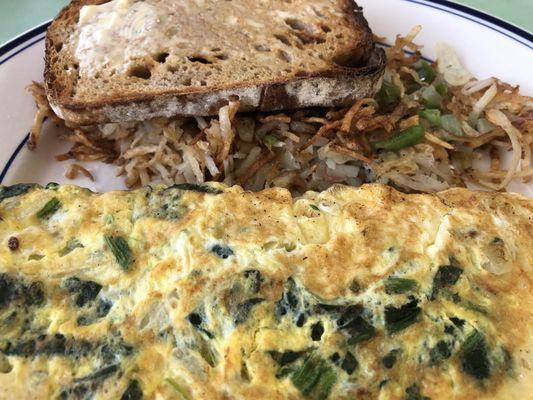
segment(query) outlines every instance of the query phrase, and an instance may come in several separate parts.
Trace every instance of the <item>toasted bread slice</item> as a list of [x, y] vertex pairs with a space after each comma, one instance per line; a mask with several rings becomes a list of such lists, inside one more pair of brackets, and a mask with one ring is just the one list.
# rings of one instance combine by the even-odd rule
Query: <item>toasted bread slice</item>
[[374, 45], [371, 31], [359, 7], [351, 0], [235, 0], [229, 1], [207, 0], [111, 0], [73, 0], [55, 19], [46, 34], [45, 83], [48, 100], [58, 116], [74, 124], [85, 125], [99, 123], [149, 119], [153, 117], [183, 115], [212, 115], [233, 96], [238, 96], [241, 106], [240, 111], [267, 111], [318, 106], [346, 106], [359, 98], [373, 96], [384, 72], [385, 53]]

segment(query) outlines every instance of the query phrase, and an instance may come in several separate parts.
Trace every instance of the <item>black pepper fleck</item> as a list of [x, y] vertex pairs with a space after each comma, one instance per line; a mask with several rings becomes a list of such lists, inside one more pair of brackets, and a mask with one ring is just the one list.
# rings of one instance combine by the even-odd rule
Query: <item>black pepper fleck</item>
[[19, 247], [20, 244], [18, 238], [17, 238], [13, 236], [8, 239], [8, 246], [11, 251], [16, 251]]

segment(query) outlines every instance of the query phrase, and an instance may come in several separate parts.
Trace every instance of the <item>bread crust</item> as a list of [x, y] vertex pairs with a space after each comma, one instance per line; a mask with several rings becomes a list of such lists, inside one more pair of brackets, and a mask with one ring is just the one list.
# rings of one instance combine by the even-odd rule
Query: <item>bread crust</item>
[[[350, 56], [351, 66], [344, 66], [331, 61], [330, 68], [316, 71], [306, 71], [296, 76], [284, 76], [264, 82], [256, 82], [246, 81], [236, 84], [180, 88], [175, 87], [143, 93], [110, 96], [100, 99], [78, 101], [74, 97], [77, 76], [56, 65], [59, 51], [57, 40], [59, 33], [69, 24], [77, 23], [81, 7], [88, 4], [102, 4], [105, 0], [74, 0], [59, 13], [47, 31], [45, 46], [45, 68], [44, 77], [47, 96], [51, 107], [58, 116], [74, 125], [88, 125], [100, 123], [144, 120], [156, 117], [187, 116], [214, 116], [222, 105], [227, 104], [229, 96], [237, 96], [241, 104], [240, 111], [272, 111], [310, 107], [338, 107], [350, 105], [359, 98], [373, 96], [380, 86], [387, 59], [383, 50], [375, 46], [370, 28], [359, 7], [351, 0], [341, 0], [343, 11], [352, 25], [361, 31], [360, 41], [344, 47], [337, 57]], [[71, 53], [67, 61], [76, 64]]]

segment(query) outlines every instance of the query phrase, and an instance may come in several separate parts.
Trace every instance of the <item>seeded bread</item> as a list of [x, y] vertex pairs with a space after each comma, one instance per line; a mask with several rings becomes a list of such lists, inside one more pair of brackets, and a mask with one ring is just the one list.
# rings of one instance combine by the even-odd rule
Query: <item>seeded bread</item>
[[83, 125], [185, 115], [214, 115], [230, 96], [237, 96], [241, 103], [240, 111], [267, 111], [319, 106], [346, 106], [359, 98], [373, 96], [384, 72], [385, 53], [374, 45], [371, 31], [359, 7], [351, 0], [144, 0], [75, 0], [60, 12], [49, 28], [46, 37], [45, 84], [48, 100], [57, 115], [73, 124]]

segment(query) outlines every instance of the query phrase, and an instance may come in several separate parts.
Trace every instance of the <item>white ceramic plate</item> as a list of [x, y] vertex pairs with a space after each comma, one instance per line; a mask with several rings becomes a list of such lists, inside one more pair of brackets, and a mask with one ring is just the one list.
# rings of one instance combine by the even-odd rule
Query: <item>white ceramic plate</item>
[[[485, 14], [445, 0], [358, 0], [359, 4], [364, 7], [366, 16], [374, 32], [391, 44], [397, 34], [406, 34], [414, 25], [421, 24], [424, 28], [416, 42], [424, 45], [424, 56], [434, 58], [433, 46], [439, 42], [447, 42], [455, 48], [467, 67], [479, 78], [495, 76], [513, 84], [520, 84], [524, 93], [533, 95], [533, 81], [530, 76], [533, 69], [533, 46], [532, 35], [514, 26]], [[31, 153], [26, 147], [27, 133], [32, 123], [35, 111], [33, 100], [24, 88], [33, 80], [42, 81], [44, 37], [47, 24], [42, 24], [0, 47], [0, 183], [5, 185], [22, 182], [34, 182], [44, 184], [51, 181], [62, 183], [71, 182], [99, 191], [124, 188], [121, 178], [115, 177], [115, 167], [94, 163], [84, 164], [95, 176], [95, 183], [83, 177], [72, 181], [63, 177], [68, 162], [59, 163], [54, 160], [54, 156], [68, 150], [69, 145], [57, 139], [57, 133], [51, 124], [47, 124], [37, 150]], [[533, 185], [514, 184], [511, 189], [533, 198]]]

